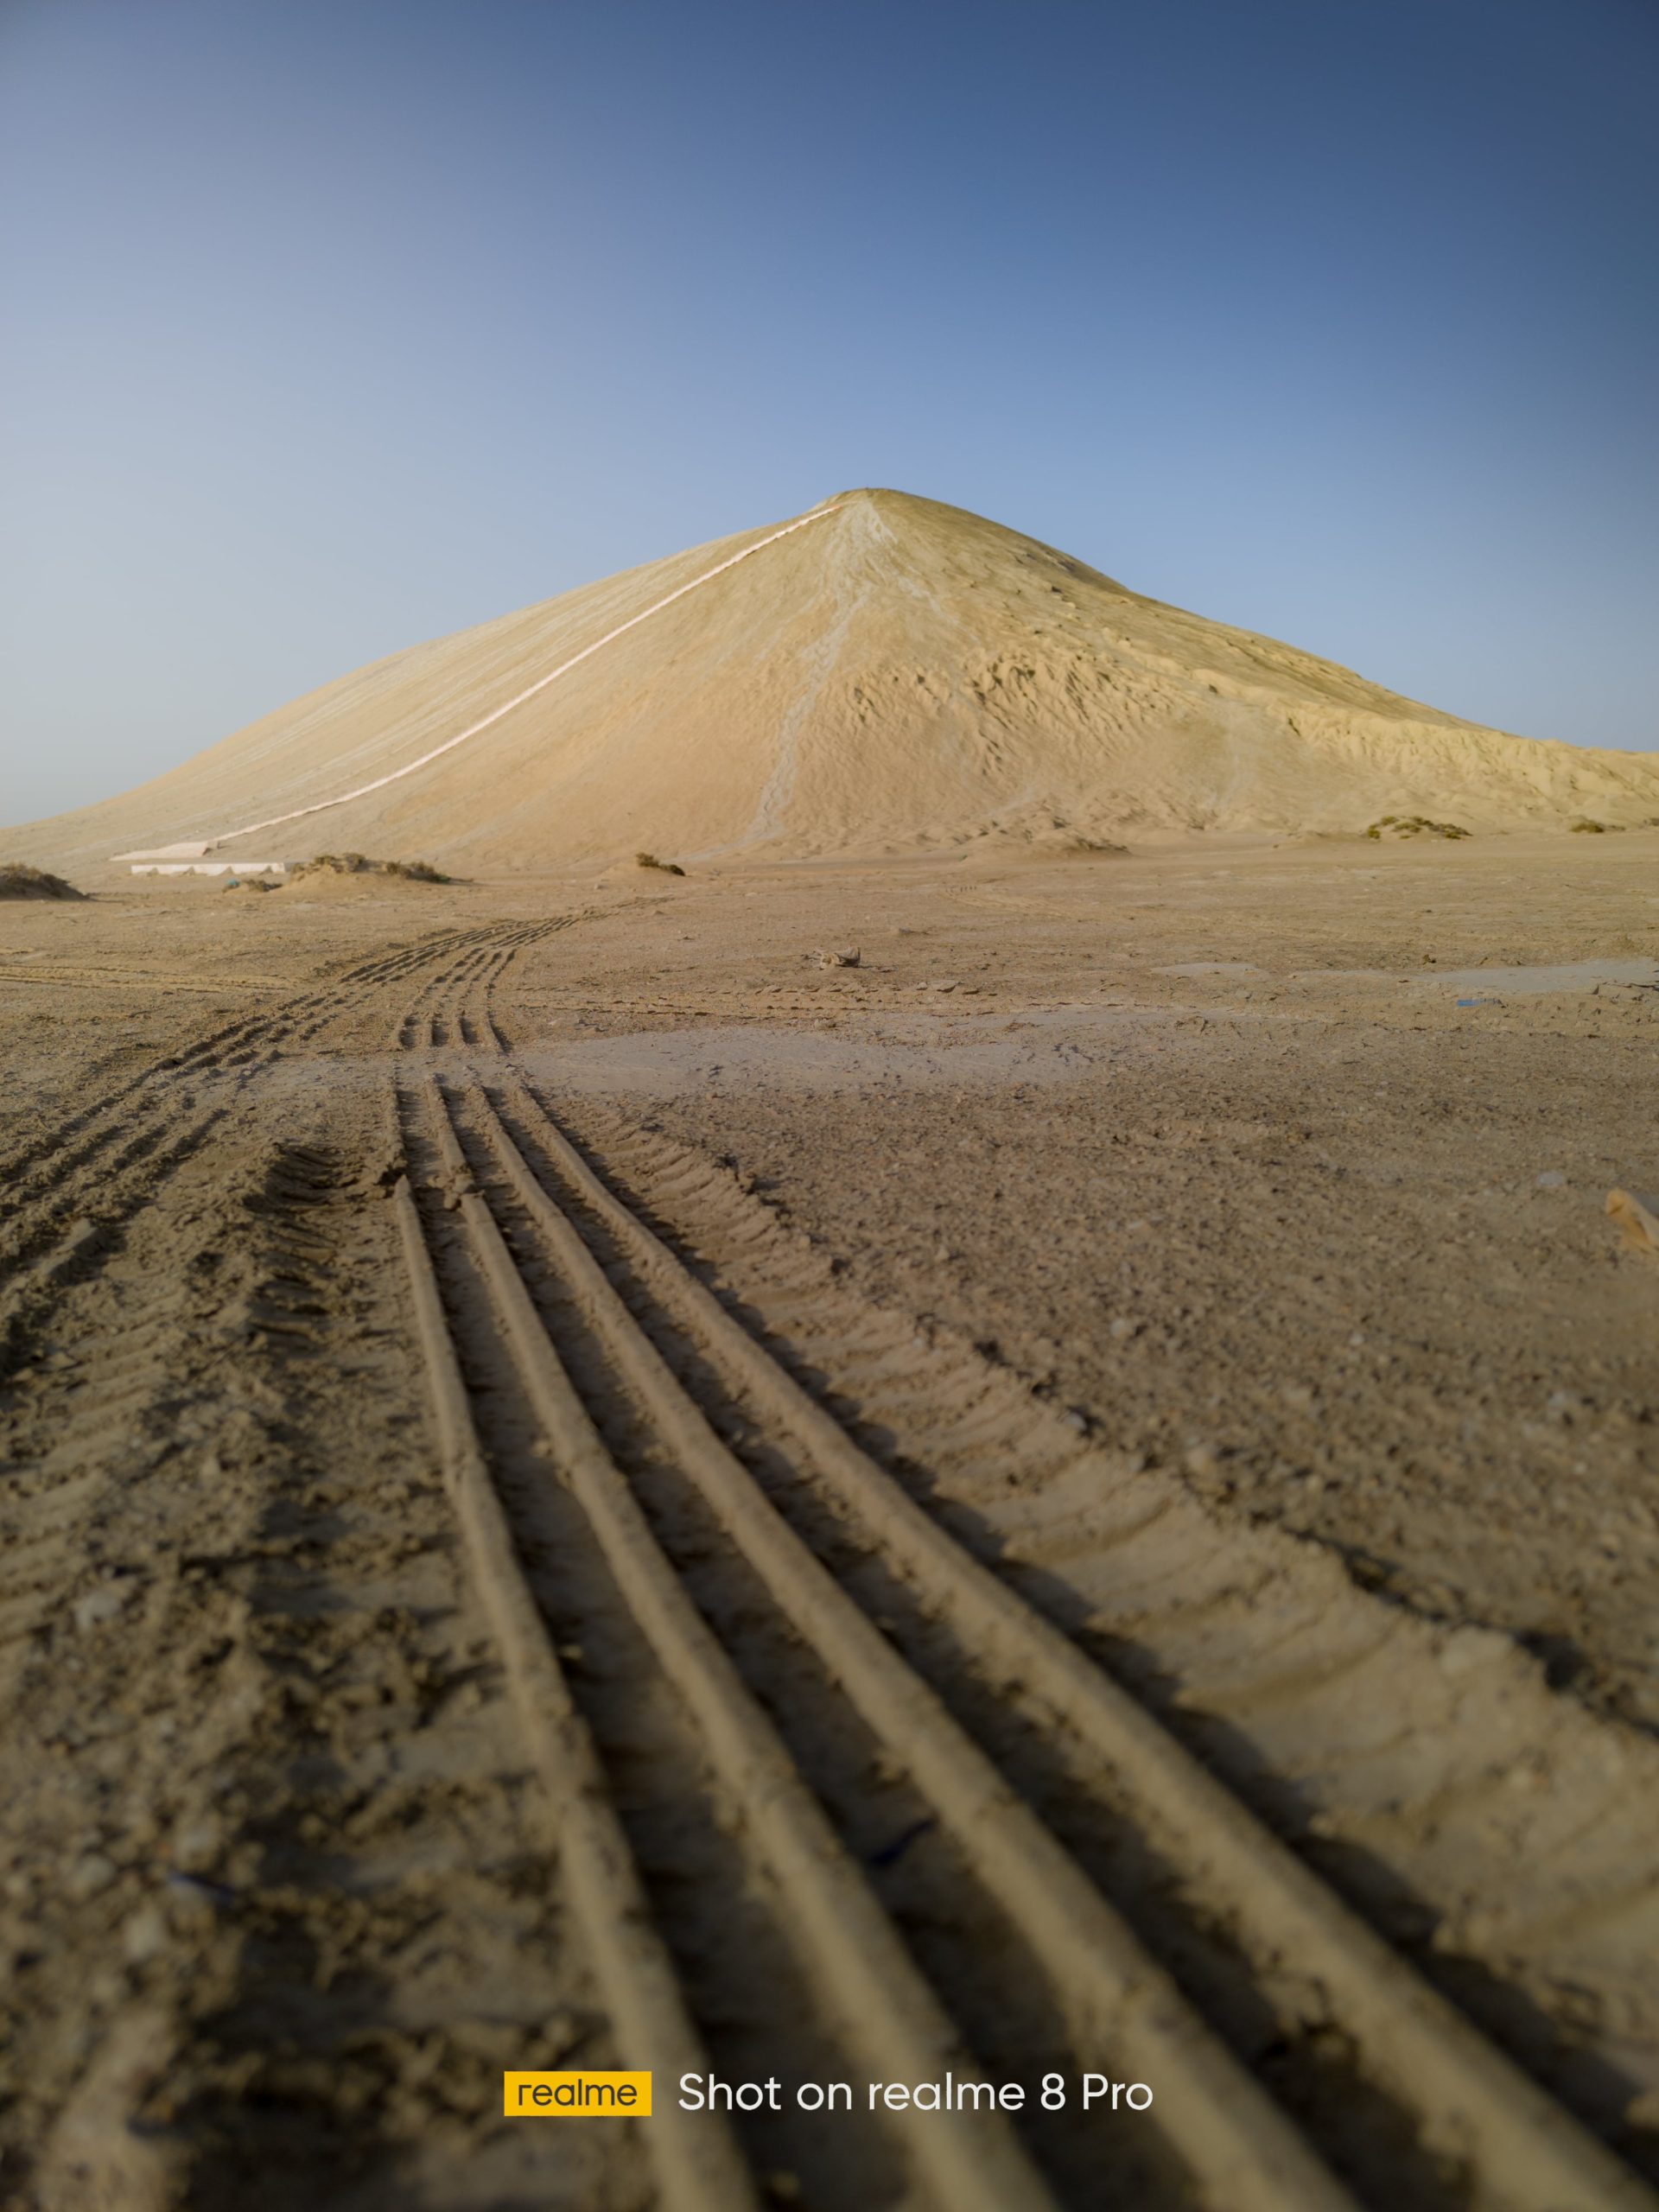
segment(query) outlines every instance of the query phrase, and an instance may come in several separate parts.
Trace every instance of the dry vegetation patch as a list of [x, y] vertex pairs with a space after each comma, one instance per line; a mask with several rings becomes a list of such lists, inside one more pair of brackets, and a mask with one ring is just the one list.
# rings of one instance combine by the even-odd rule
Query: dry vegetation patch
[[1472, 835], [1465, 827], [1454, 823], [1438, 821], [1421, 815], [1398, 816], [1384, 815], [1369, 826], [1365, 833], [1368, 838], [1380, 840], [1387, 836], [1407, 839], [1421, 836], [1435, 836], [1449, 840], [1465, 840]]
[[317, 874], [381, 876], [407, 880], [442, 885], [454, 880], [423, 860], [403, 861], [371, 859], [360, 854], [350, 853], [340, 855], [325, 854], [296, 866], [289, 873], [290, 881]]
[[15, 861], [0, 864], [0, 899], [41, 899], [78, 900], [87, 896], [63, 878], [25, 863]]

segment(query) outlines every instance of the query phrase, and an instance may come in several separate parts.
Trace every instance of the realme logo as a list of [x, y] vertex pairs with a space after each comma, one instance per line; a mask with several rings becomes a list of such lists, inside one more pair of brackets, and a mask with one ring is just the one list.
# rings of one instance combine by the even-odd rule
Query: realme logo
[[591, 2071], [537, 2070], [504, 2073], [504, 2112], [507, 2117], [648, 2117], [652, 2110], [652, 2074], [648, 2071]]

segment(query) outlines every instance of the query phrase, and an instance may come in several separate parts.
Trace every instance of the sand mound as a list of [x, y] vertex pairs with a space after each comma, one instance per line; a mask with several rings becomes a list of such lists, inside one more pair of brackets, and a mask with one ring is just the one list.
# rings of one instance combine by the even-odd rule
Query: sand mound
[[438, 885], [448, 884], [454, 880], [423, 859], [406, 861], [369, 859], [359, 852], [324, 853], [309, 861], [301, 862], [289, 871], [289, 881], [323, 877]]
[[77, 900], [86, 895], [61, 877], [22, 862], [0, 863], [0, 899], [29, 899]]
[[689, 862], [725, 855], [1008, 849], [1058, 838], [1084, 851], [1151, 833], [1213, 830], [1359, 834], [1385, 813], [1453, 821], [1477, 832], [1591, 817], [1614, 825], [1651, 817], [1659, 800], [1659, 758], [1519, 740], [1402, 699], [1326, 661], [1148, 600], [1047, 546], [961, 511], [891, 492], [860, 490], [794, 521], [699, 548], [366, 667], [275, 713], [141, 790], [25, 832], [22, 849], [78, 863], [181, 839], [291, 857], [341, 843], [426, 852], [468, 869], [534, 868], [644, 849]]
[[455, 880], [425, 861], [374, 861], [354, 853], [321, 855], [291, 869], [288, 880], [297, 893], [307, 900], [375, 898], [449, 884]]

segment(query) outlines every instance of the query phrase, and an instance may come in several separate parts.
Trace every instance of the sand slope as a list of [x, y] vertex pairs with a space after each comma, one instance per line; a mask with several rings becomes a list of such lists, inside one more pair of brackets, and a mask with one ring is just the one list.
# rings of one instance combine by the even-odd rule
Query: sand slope
[[[1146, 599], [1051, 548], [964, 512], [887, 490], [841, 494], [832, 512], [767, 543], [777, 524], [682, 553], [365, 667], [264, 718], [168, 773], [120, 798], [5, 835], [8, 851], [84, 871], [124, 850], [190, 839], [226, 840], [226, 851], [294, 857], [348, 848], [482, 869], [530, 868], [644, 846], [683, 858], [1118, 840], [1158, 830], [1358, 830], [1380, 812], [1420, 811], [1487, 830], [1592, 816], [1621, 824], [1659, 815], [1659, 758], [1516, 739], [1400, 698], [1325, 660]], [[660, 608], [461, 745], [411, 774], [397, 774], [624, 623], [749, 548], [753, 554]], [[234, 834], [391, 776], [379, 790], [273, 829]]]

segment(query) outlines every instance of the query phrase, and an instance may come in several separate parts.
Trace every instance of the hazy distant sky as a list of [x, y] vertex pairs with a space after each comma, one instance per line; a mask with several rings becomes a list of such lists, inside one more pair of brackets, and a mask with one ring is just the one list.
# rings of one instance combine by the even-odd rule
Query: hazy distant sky
[[2, 820], [58, 810], [125, 787], [360, 661], [868, 482], [963, 504], [1056, 543], [1141, 590], [1324, 652], [1408, 695], [1526, 734], [1648, 748], [1659, 744], [1659, 261], [1655, 255], [1659, 11], [1649, 0], [0, 0]]

